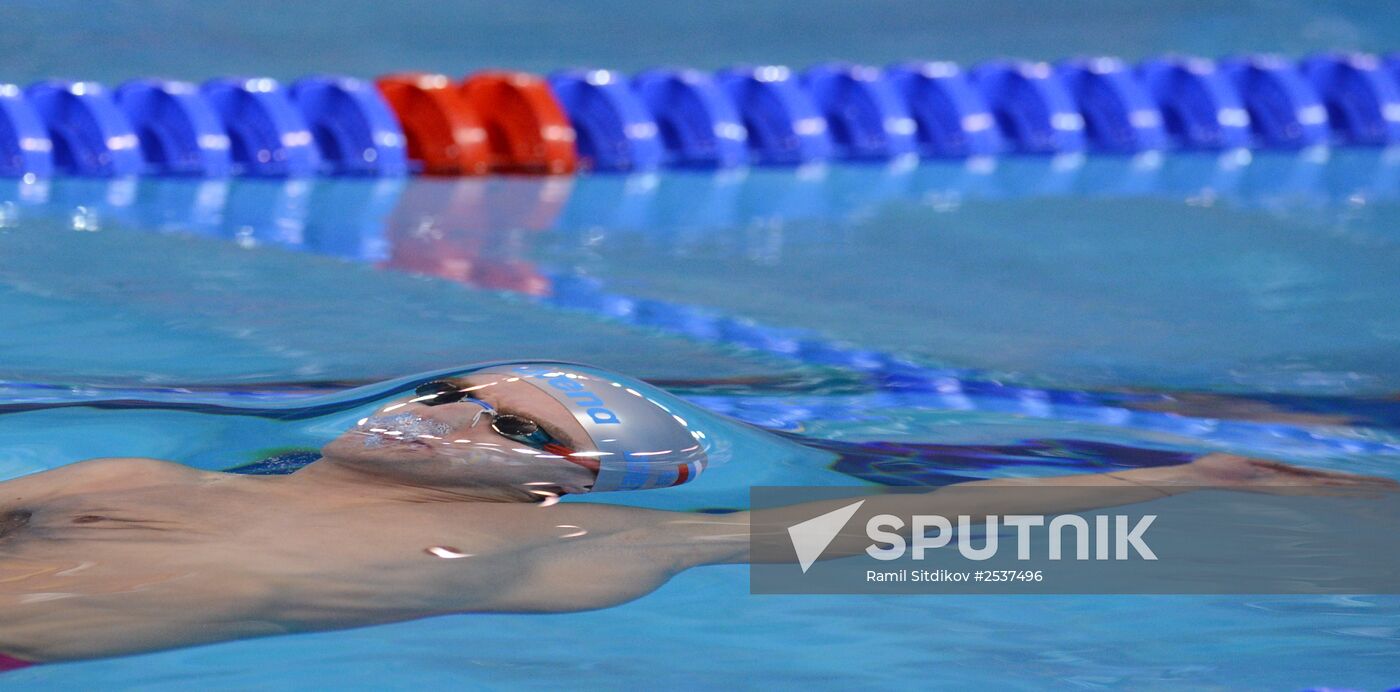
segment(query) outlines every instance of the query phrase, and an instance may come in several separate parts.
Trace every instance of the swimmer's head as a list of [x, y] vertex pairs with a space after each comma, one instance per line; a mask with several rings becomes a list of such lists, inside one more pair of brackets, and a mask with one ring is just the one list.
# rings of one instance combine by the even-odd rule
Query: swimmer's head
[[560, 494], [669, 487], [695, 479], [721, 450], [708, 430], [712, 417], [666, 392], [627, 377], [586, 366], [552, 363], [514, 363], [467, 370], [416, 382], [412, 391], [379, 405], [322, 450], [325, 457], [361, 470], [427, 486], [492, 488], [546, 499]]

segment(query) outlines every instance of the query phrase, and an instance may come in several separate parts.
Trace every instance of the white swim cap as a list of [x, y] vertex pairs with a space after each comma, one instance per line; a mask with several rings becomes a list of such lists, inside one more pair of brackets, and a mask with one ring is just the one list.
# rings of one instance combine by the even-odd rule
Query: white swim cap
[[716, 450], [713, 439], [699, 418], [706, 415], [673, 395], [634, 379], [589, 366], [558, 363], [515, 363], [487, 367], [469, 374], [475, 375], [492, 374], [529, 383], [562, 404], [586, 432], [596, 450], [578, 451], [573, 456], [596, 457], [598, 464], [598, 474], [592, 492], [671, 487], [692, 480], [706, 468]]

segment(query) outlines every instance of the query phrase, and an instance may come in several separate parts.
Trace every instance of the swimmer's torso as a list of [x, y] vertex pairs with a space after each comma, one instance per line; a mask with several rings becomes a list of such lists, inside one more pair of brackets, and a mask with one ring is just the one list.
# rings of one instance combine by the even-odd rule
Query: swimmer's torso
[[207, 473], [172, 464], [139, 460], [81, 463], [51, 483], [30, 482], [19, 494], [0, 484], [0, 652], [41, 660], [110, 655], [225, 639], [400, 620], [445, 612], [556, 611], [601, 607], [629, 600], [653, 589], [678, 569], [665, 560], [643, 559], [629, 545], [628, 531], [647, 510], [569, 503], [546, 507], [525, 504], [468, 502], [383, 502], [291, 496], [277, 488], [278, 479]]

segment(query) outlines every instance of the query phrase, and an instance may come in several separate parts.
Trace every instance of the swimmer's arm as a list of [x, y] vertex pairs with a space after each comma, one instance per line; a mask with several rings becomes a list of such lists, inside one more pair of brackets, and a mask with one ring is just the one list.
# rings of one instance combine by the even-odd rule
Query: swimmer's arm
[[108, 457], [90, 459], [0, 482], [0, 508], [30, 501], [42, 500], [89, 491], [96, 487], [128, 487], [155, 482], [158, 477], [168, 478], [170, 473], [199, 472], [188, 467], [170, 462], [147, 458]]
[[[975, 522], [987, 515], [1068, 513], [1148, 501], [1191, 489], [1189, 465], [1043, 478], [998, 479], [966, 482], [921, 493], [905, 493], [882, 495], [854, 495], [848, 499], [802, 503], [790, 506], [719, 515], [677, 514], [656, 525], [656, 539], [680, 555], [689, 567], [707, 564], [792, 561], [792, 551], [788, 527], [847, 506], [860, 499], [865, 501], [825, 551], [822, 560], [864, 553], [870, 541], [864, 529], [869, 518], [881, 513], [905, 517], [916, 514], [945, 516], [956, 522], [958, 515], [969, 515]], [[988, 492], [1002, 487], [1006, 492]]]
[[[1285, 494], [1328, 494], [1342, 488], [1376, 492], [1398, 492], [1400, 485], [1392, 479], [1298, 467], [1273, 461], [1216, 453], [1181, 465], [1047, 478], [998, 479], [963, 483], [923, 493], [878, 495], [723, 515], [676, 515], [655, 525], [655, 542], [669, 546], [688, 565], [743, 562], [785, 562], [793, 559], [788, 527], [846, 506], [861, 498], [864, 502], [823, 555], [824, 559], [862, 553], [870, 541], [863, 530], [869, 518], [880, 513], [906, 517], [916, 514], [937, 515], [953, 521], [961, 514], [978, 521], [989, 515], [1043, 515], [1068, 513], [1133, 504], [1202, 488]], [[750, 526], [755, 540], [749, 545]]]
[[[582, 503], [552, 506], [548, 522], [558, 529], [558, 536], [524, 548], [516, 558], [529, 569], [494, 592], [487, 611], [524, 612], [565, 612], [607, 607], [639, 598], [684, 569], [707, 564], [792, 561], [788, 526], [849, 505], [853, 500], [835, 500], [748, 512], [701, 514]], [[1179, 466], [1053, 478], [993, 480], [970, 482], [917, 494], [864, 496], [865, 503], [823, 554], [823, 560], [864, 552], [870, 541], [863, 530], [869, 516], [886, 513], [904, 516], [915, 514], [969, 515], [1059, 513], [1137, 502], [1163, 497], [1164, 491], [1150, 485], [1184, 478]], [[1009, 487], [1012, 492], [991, 494], [985, 488]], [[750, 553], [750, 528], [755, 532], [755, 554]], [[1066, 492], [1045, 493], [1045, 486], [1065, 488]], [[1013, 492], [1016, 488], [1037, 488], [1036, 492]]]

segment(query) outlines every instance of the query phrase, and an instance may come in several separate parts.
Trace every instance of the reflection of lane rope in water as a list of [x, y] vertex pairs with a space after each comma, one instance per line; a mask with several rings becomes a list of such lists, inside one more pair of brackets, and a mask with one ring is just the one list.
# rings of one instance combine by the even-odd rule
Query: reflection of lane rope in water
[[606, 291], [600, 281], [581, 276], [553, 275], [554, 293], [544, 300], [553, 305], [702, 342], [734, 346], [819, 367], [832, 367], [860, 373], [884, 394], [804, 400], [800, 397], [689, 397], [716, 410], [765, 427], [792, 429], [809, 419], [843, 420], [864, 409], [903, 408], [989, 412], [1148, 430], [1217, 443], [1274, 449], [1328, 451], [1352, 454], [1400, 453], [1400, 443], [1336, 435], [1322, 428], [1208, 418], [1144, 410], [1143, 405], [1171, 400], [1169, 395], [1098, 392], [1022, 387], [986, 379], [976, 371], [926, 367], [908, 359], [831, 340], [806, 330], [769, 327], [750, 320], [727, 316], [702, 308], [650, 299], [634, 299]]
[[518, 206], [531, 189], [556, 210], [549, 220], [491, 210], [485, 198], [476, 210], [484, 216], [467, 224], [476, 230], [549, 229], [575, 234], [601, 229], [659, 234], [739, 228], [807, 220], [858, 221], [898, 204], [918, 204], [946, 212], [968, 201], [1040, 198], [1160, 199], [1200, 206], [1227, 204], [1310, 219], [1309, 214], [1327, 213], [1329, 230], [1336, 226], [1330, 213], [1349, 212], [1400, 197], [1400, 150], [1341, 149], [1255, 155], [1246, 152], [1151, 154], [1130, 158], [1117, 157], [995, 160], [886, 166], [840, 164], [791, 170], [759, 169], [712, 173], [690, 172], [578, 178], [416, 180], [331, 178], [291, 180], [204, 180], [179, 178], [0, 180], [0, 228], [14, 227], [33, 219], [50, 219], [87, 232], [118, 225], [164, 230], [183, 230], [231, 239], [243, 244], [307, 245], [322, 242], [340, 243], [334, 254], [374, 260], [369, 236], [347, 246], [348, 234], [383, 235], [383, 217], [402, 193], [412, 197], [419, 188], [456, 186], [488, 197], [503, 195]]
[[911, 166], [840, 165], [812, 167], [795, 171], [764, 169], [742, 170], [724, 174], [670, 173], [624, 177], [581, 177], [555, 230], [578, 234], [593, 231], [630, 231], [669, 239], [671, 233], [743, 228], [801, 221], [861, 222], [899, 205], [918, 205], [936, 212], [951, 212], [966, 203], [1033, 199], [1156, 200], [1196, 207], [1225, 206], [1243, 211], [1284, 214], [1304, 222], [1322, 222], [1335, 229], [1338, 214], [1352, 215], [1373, 204], [1393, 202], [1400, 194], [1400, 150], [1345, 150], [1259, 155], [1239, 151], [1222, 154], [1185, 153], [1108, 158], [1066, 157], [920, 164]]
[[[870, 412], [896, 410], [972, 411], [1145, 430], [1219, 444], [1292, 453], [1400, 454], [1400, 443], [1336, 435], [1325, 429], [1191, 416], [1145, 410], [1134, 407], [1171, 401], [1170, 395], [1039, 389], [975, 378], [975, 372], [928, 368], [875, 351], [855, 349], [800, 330], [766, 327], [751, 321], [708, 315], [695, 308], [648, 300], [638, 301], [602, 292], [597, 283], [572, 277], [555, 283], [570, 288], [544, 299], [555, 306], [703, 342], [744, 348], [813, 365], [857, 372], [871, 385], [883, 390], [878, 393], [776, 396], [692, 394], [685, 397], [710, 409], [765, 428], [797, 432], [810, 420], [847, 421], [871, 418]], [[321, 398], [304, 388], [249, 387], [239, 391], [221, 391], [212, 385], [198, 388], [160, 387], [75, 386], [0, 381], [0, 414], [68, 407], [124, 409], [179, 410], [205, 414], [266, 417], [292, 421], [358, 405], [359, 399], [345, 399], [332, 404], [308, 406], [308, 400]]]
[[[1076, 439], [1028, 439], [1006, 444], [942, 444], [902, 441], [853, 442], [809, 437], [782, 431], [813, 415], [829, 420], [848, 419], [855, 408], [901, 405], [885, 393], [878, 402], [865, 395], [853, 408], [854, 397], [805, 397], [801, 400], [707, 395], [688, 397], [692, 402], [772, 430], [801, 445], [835, 455], [829, 465], [832, 470], [883, 486], [944, 485], [994, 476], [1011, 469], [1039, 468], [1051, 472], [1096, 472], [1187, 463], [1194, 454]], [[389, 383], [366, 383], [352, 391], [328, 389], [317, 395], [310, 387], [274, 388], [221, 391], [212, 385], [198, 388], [154, 387], [86, 387], [8, 382], [0, 383], [0, 414], [79, 407], [116, 411], [166, 411], [267, 419], [286, 422], [303, 421], [344, 413], [390, 393]], [[321, 458], [318, 447], [286, 448], [221, 470], [248, 475], [283, 475], [292, 473]], [[216, 454], [216, 458], [229, 463], [228, 454]]]
[[[1324, 429], [1173, 414], [1132, 408], [1136, 405], [1172, 400], [1170, 395], [1034, 389], [952, 375], [953, 370], [944, 372], [944, 391], [897, 389], [878, 392], [812, 395], [793, 393], [773, 395], [703, 393], [708, 381], [680, 381], [671, 384], [688, 393], [685, 398], [748, 423], [773, 430], [800, 432], [809, 421], [843, 422], [879, 418], [878, 411], [903, 410], [961, 411], [1003, 414], [1145, 430], [1216, 443], [1292, 452], [1364, 454], [1394, 454], [1400, 451], [1400, 443], [1331, 435]], [[345, 400], [332, 405], [309, 406], [308, 401], [369, 383], [343, 383], [312, 388], [282, 384], [250, 385], [231, 391], [212, 384], [195, 387], [150, 387], [91, 386], [0, 381], [0, 414], [73, 407], [125, 410], [170, 410], [217, 415], [250, 416], [293, 421], [359, 405], [360, 400]], [[655, 324], [628, 322], [655, 330]], [[866, 378], [878, 377], [878, 373], [865, 372]]]
[[[879, 422], [893, 409], [921, 409], [981, 411], [1066, 419], [1067, 408], [1029, 412], [1016, 404], [985, 397], [948, 397], [936, 406], [923, 394], [884, 392], [875, 394], [771, 396], [696, 394], [683, 397], [705, 408], [784, 434], [794, 442], [835, 455], [830, 469], [870, 482], [885, 485], [943, 485], [994, 476], [1007, 469], [1039, 468], [1052, 473], [1071, 471], [1090, 472], [1185, 463], [1195, 455], [1186, 452], [1067, 438], [1033, 438], [1005, 444], [936, 444], [903, 440], [851, 442], [799, 435], [808, 421], [819, 420], [825, 423]], [[166, 387], [100, 388], [0, 382], [0, 414], [73, 407], [86, 407], [118, 411], [168, 411], [266, 419], [290, 422], [337, 415], [383, 396], [395, 383], [370, 383], [354, 389], [313, 394], [306, 388], [221, 391], [211, 385], [196, 389]], [[1216, 426], [1208, 442], [1240, 444], [1252, 453], [1271, 452], [1285, 455], [1345, 453], [1386, 454], [1396, 451], [1373, 446], [1324, 444], [1333, 441], [1312, 437], [1270, 438], [1265, 430], [1234, 424]], [[278, 475], [292, 473], [321, 457], [315, 446], [297, 449], [287, 448], [268, 456], [237, 463], [220, 454], [225, 470], [239, 474]], [[1102, 410], [1080, 406], [1083, 421], [1101, 423]], [[399, 379], [397, 386], [431, 376]], [[1198, 430], [1186, 434], [1201, 439]]]
[[[1219, 440], [1286, 440], [1349, 452], [1390, 451], [1394, 445], [1334, 436], [1320, 430], [1143, 411], [1130, 405], [1171, 401], [1166, 395], [1097, 393], [1017, 387], [990, 380], [975, 371], [931, 368], [900, 358], [823, 339], [810, 332], [769, 327], [695, 307], [609, 294], [591, 280], [565, 275], [545, 277], [524, 261], [504, 258], [501, 262], [481, 256], [481, 238], [463, 238], [450, 232], [425, 239], [414, 224], [463, 223], [452, 216], [464, 214], [467, 232], [493, 232], [485, 228], [586, 229], [589, 214], [566, 214], [562, 222], [556, 218], [571, 189], [546, 182], [524, 184], [504, 181], [454, 183], [436, 186], [415, 184], [407, 190], [393, 181], [335, 181], [268, 184], [240, 183], [230, 208], [239, 225], [234, 241], [242, 245], [268, 243], [361, 261], [380, 262], [389, 256], [388, 268], [435, 275], [464, 283], [535, 295], [549, 295], [552, 304], [665, 331], [699, 341], [739, 346], [816, 365], [861, 373], [880, 389], [924, 395], [925, 405], [952, 410], [977, 408], [1038, 417], [1054, 417], [1165, 431], [1200, 438], [1208, 434]], [[142, 203], [173, 202], [188, 213], [188, 204], [210, 198], [222, 202], [225, 196], [177, 194], [202, 189], [209, 182], [141, 181], [159, 191], [178, 193], [149, 196]], [[110, 186], [75, 185], [62, 180], [55, 206], [63, 207]], [[466, 274], [436, 266], [445, 256], [474, 267]], [[802, 184], [803, 175], [777, 178], [778, 186]], [[781, 200], [775, 209], [797, 213], [812, 210], [800, 205], [783, 208]], [[84, 216], [85, 231], [100, 227], [100, 220]], [[137, 195], [117, 196], [130, 207]], [[289, 193], [301, 201], [295, 204], [281, 198]], [[862, 176], [867, 168], [846, 169]], [[817, 212], [836, 210], [821, 204]], [[174, 227], [184, 227], [177, 214]], [[476, 218], [490, 210], [487, 220]]]
[[998, 469], [1015, 469], [1015, 475], [1022, 475], [1030, 467], [1056, 472], [1099, 473], [1123, 469], [1167, 466], [1189, 463], [1196, 454], [1073, 439], [1030, 439], [1011, 444], [982, 445], [972, 444], [934, 444], [899, 441], [851, 442], [792, 436], [806, 446], [836, 454], [832, 469], [870, 482], [891, 486], [939, 486], [988, 478], [989, 473], [996, 476]]

